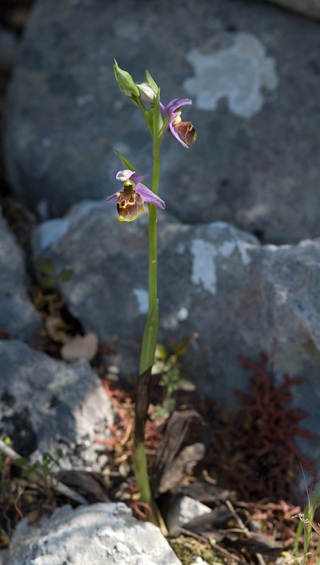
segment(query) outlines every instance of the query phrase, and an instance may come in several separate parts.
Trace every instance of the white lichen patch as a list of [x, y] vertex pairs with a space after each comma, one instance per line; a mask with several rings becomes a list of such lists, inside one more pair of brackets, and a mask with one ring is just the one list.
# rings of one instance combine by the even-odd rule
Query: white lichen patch
[[177, 318], [179, 322], [183, 321], [187, 319], [189, 315], [189, 312], [187, 308], [185, 307], [181, 307], [177, 313]]
[[148, 297], [148, 293], [149, 292], [144, 289], [140, 288], [135, 288], [134, 290], [133, 288], [133, 293], [137, 299], [139, 311], [142, 314], [147, 314], [148, 312], [148, 302], [149, 298]]
[[216, 273], [216, 269], [214, 259], [217, 253], [214, 245], [201, 239], [194, 239], [191, 246], [191, 251], [193, 255], [192, 272], [191, 280], [195, 284], [202, 285], [204, 289], [214, 295], [216, 291], [217, 278]]
[[234, 45], [229, 48], [210, 54], [204, 54], [197, 48], [191, 50], [186, 56], [187, 60], [193, 65], [195, 76], [185, 80], [183, 84], [188, 94], [195, 97], [195, 104], [197, 108], [204, 110], [216, 110], [219, 100], [226, 97], [230, 111], [239, 116], [246, 118], [250, 118], [262, 108], [264, 101], [261, 89], [265, 88], [271, 91], [276, 90], [278, 83], [278, 79], [275, 68], [274, 58], [266, 56], [266, 49], [257, 37], [248, 33], [237, 33], [235, 37]]
[[242, 262], [246, 265], [250, 263], [251, 262], [251, 258], [248, 252], [252, 247], [252, 245], [248, 243], [244, 242], [238, 241], [237, 246], [237, 248], [241, 257]]
[[226, 241], [220, 246], [219, 250], [220, 254], [227, 258], [228, 257], [231, 255], [235, 248], [235, 242], [233, 241]]

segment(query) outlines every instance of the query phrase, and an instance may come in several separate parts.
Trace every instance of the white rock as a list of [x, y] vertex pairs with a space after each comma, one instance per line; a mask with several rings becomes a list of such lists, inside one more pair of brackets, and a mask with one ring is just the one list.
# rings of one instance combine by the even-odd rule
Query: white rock
[[133, 517], [130, 509], [123, 503], [101, 503], [86, 507], [81, 506], [76, 509], [67, 506], [57, 509], [50, 519], [41, 518], [41, 527], [28, 525], [27, 519], [23, 520], [17, 527], [12, 540], [14, 554], [12, 565], [60, 565], [64, 563], [75, 565], [177, 565], [181, 563], [158, 528], [148, 522], [140, 522]]
[[197, 500], [187, 496], [182, 496], [175, 501], [170, 508], [166, 517], [166, 524], [169, 531], [171, 535], [175, 535], [179, 533], [180, 528], [193, 519], [207, 513], [211, 512], [210, 508]]

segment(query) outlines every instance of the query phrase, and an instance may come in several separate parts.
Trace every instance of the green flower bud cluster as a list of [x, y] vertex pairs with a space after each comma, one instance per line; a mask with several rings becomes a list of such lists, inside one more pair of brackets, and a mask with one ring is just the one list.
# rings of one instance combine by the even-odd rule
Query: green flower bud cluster
[[148, 80], [142, 83], [135, 83], [132, 77], [128, 72], [121, 69], [118, 65], [115, 59], [113, 67], [115, 75], [116, 80], [122, 93], [131, 98], [135, 102], [137, 98], [141, 98], [144, 102], [152, 103], [156, 98], [157, 86], [155, 83], [151, 84]]

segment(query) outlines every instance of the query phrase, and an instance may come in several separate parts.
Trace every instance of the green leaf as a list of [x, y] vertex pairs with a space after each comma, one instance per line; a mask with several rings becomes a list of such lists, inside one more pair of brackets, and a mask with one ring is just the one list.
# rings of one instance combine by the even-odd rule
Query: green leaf
[[63, 458], [63, 450], [60, 448], [59, 447], [56, 451], [57, 456], [59, 459]]
[[139, 170], [135, 167], [129, 159], [128, 159], [122, 154], [117, 150], [115, 150], [115, 151], [122, 161], [125, 167], [130, 170], [137, 172], [140, 177], [141, 175], [141, 174]]
[[54, 273], [55, 270], [53, 261], [49, 258], [43, 257], [38, 260], [37, 265], [38, 269], [41, 273], [49, 275]]
[[62, 269], [59, 274], [58, 277], [58, 279], [62, 282], [66, 282], [70, 280], [73, 274], [73, 270], [71, 269]]
[[55, 282], [55, 279], [49, 276], [44, 276], [46, 277], [41, 277], [40, 282], [42, 286], [46, 288], [50, 288], [54, 286]]
[[[122, 154], [117, 150], [115, 150], [115, 151], [122, 161], [125, 167], [130, 170], [137, 172], [138, 176], [142, 176], [140, 172], [132, 163], [129, 159], [128, 159]], [[148, 185], [146, 181], [141, 182], [146, 185], [148, 188]]]
[[158, 86], [148, 71], [147, 69], [145, 72], [147, 81], [153, 89], [157, 95], [159, 88]]
[[178, 357], [184, 354], [187, 350], [188, 349], [191, 342], [198, 337], [198, 333], [194, 332], [187, 335], [183, 338], [182, 339], [174, 349], [174, 352], [177, 356]]
[[176, 404], [176, 402], [174, 398], [166, 398], [163, 403], [163, 407], [166, 413], [170, 414], [174, 411]]

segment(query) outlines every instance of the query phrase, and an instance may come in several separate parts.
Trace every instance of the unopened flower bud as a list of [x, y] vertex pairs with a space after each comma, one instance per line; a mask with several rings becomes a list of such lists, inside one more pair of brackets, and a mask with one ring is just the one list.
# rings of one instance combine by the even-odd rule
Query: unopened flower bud
[[130, 74], [119, 67], [115, 59], [113, 67], [116, 79], [118, 83], [120, 89], [126, 96], [130, 97], [134, 96], [139, 97], [140, 93], [138, 88]]
[[150, 83], [145, 82], [145, 83], [136, 84], [140, 92], [141, 100], [147, 103], [150, 103], [154, 101], [156, 97], [156, 93], [153, 89], [149, 84]]

